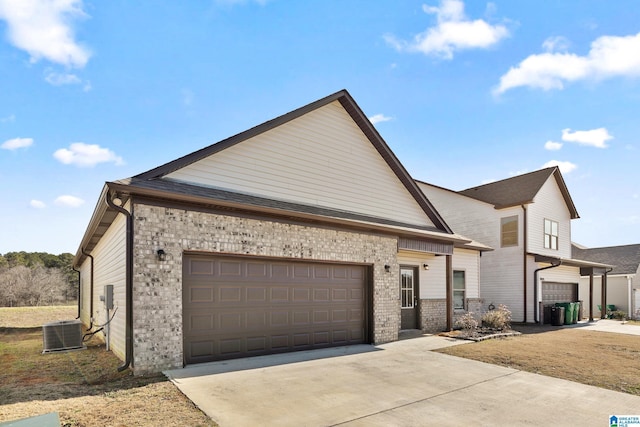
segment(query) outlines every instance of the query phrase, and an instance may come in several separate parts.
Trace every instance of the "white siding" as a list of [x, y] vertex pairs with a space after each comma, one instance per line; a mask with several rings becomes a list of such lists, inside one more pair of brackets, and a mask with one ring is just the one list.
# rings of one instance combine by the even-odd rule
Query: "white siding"
[[452, 261], [453, 266], [453, 270], [461, 270], [465, 272], [466, 298], [480, 298], [480, 286], [479, 282], [480, 278], [480, 267], [479, 269], [480, 257], [478, 251], [455, 248]]
[[[542, 187], [534, 199], [534, 203], [530, 204], [528, 208], [528, 248], [529, 252], [563, 258], [571, 258], [571, 216], [561, 192], [553, 175], [552, 174]], [[558, 250], [544, 249], [544, 219], [547, 219], [558, 222], [559, 227]]]
[[330, 208], [380, 217], [417, 225], [433, 225], [427, 216], [338, 101], [325, 106], [264, 133], [249, 139], [167, 175], [169, 179], [230, 190], [274, 199]]
[[[523, 305], [524, 291], [524, 284], [523, 211], [520, 206], [496, 210], [493, 205], [464, 196], [451, 191], [419, 182], [419, 186], [448, 224], [455, 232], [494, 248], [494, 251], [484, 252], [480, 260], [480, 294], [486, 305], [493, 304], [497, 306], [504, 303], [512, 312], [513, 321], [522, 321], [524, 317]], [[501, 248], [501, 217], [518, 216], [518, 246]], [[532, 293], [528, 291], [528, 298], [533, 301]], [[532, 310], [528, 315], [527, 320], [531, 320]]]
[[[114, 307], [118, 309], [110, 326], [110, 340], [111, 350], [123, 360], [125, 356], [125, 323], [126, 303], [125, 294], [126, 272], [126, 218], [120, 213], [91, 253], [94, 257], [94, 323], [105, 324], [107, 315], [104, 302], [100, 300], [100, 296], [104, 294], [104, 286], [108, 284], [114, 284]], [[91, 262], [87, 260], [83, 265], [87, 265]], [[112, 310], [109, 315], [114, 315]]]
[[[418, 268], [419, 274], [419, 297], [422, 299], [442, 299], [446, 298], [446, 257], [442, 256], [437, 257], [433, 254], [405, 251], [398, 252], [398, 264], [405, 266], [413, 266]], [[425, 270], [421, 267], [425, 263], [429, 265], [429, 270]]]
[[[432, 254], [408, 251], [400, 251], [398, 255], [398, 263], [403, 266], [414, 266], [418, 268], [419, 274], [419, 284], [420, 288], [419, 293], [421, 299], [446, 299], [446, 256], [436, 256]], [[455, 248], [452, 260], [453, 270], [465, 270], [465, 276], [467, 293], [466, 298], [479, 298], [479, 252], [470, 250]], [[423, 270], [423, 264], [429, 264], [429, 270]]]
[[[629, 300], [633, 298], [633, 294], [629, 294], [629, 286], [627, 276], [609, 276], [607, 279], [607, 305], [615, 305], [617, 310], [621, 310], [633, 314], [634, 307], [629, 308]], [[594, 276], [593, 295], [593, 300], [592, 304], [594, 317], [600, 318], [600, 311], [597, 306], [601, 304], [602, 299], [601, 280], [601, 276]], [[584, 301], [585, 307], [585, 315], [588, 316], [589, 298], [589, 277], [580, 277], [579, 295], [579, 299]], [[632, 299], [632, 306], [634, 302]]]
[[420, 188], [454, 232], [494, 248], [499, 247], [500, 241], [499, 237], [500, 217], [492, 205], [458, 194], [454, 192], [418, 182]]
[[91, 273], [91, 260], [88, 257], [79, 268], [80, 274], [80, 284], [81, 288], [80, 293], [80, 320], [87, 326], [91, 323], [90, 302], [90, 291], [91, 281], [90, 277]]

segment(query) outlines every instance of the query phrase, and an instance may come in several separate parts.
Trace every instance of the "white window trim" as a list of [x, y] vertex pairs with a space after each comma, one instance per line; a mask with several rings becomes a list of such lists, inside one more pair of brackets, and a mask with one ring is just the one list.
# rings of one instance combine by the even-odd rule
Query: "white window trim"
[[[453, 272], [453, 273], [455, 277], [455, 272], [461, 272], [463, 273], [464, 283], [464, 289], [462, 290], [456, 290], [454, 286], [456, 286], [452, 282], [452, 286], [454, 287], [453, 292], [454, 296], [456, 292], [463, 292], [463, 307], [461, 308], [453, 306], [454, 310], [459, 311], [466, 311], [467, 309], [467, 280], [466, 270], [464, 269], [455, 269], [454, 267]], [[454, 301], [455, 301], [455, 297], [454, 297]]]

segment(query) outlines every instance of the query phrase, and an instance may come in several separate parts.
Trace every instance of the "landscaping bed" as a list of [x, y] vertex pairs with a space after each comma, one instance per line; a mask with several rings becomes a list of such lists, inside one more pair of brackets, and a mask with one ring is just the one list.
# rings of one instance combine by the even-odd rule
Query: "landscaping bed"
[[76, 318], [76, 307], [33, 307], [29, 308], [0, 308], [0, 423], [57, 411], [64, 427], [87, 426], [217, 426], [162, 375], [134, 377], [129, 370], [119, 373], [116, 369], [123, 363], [110, 352], [105, 351], [103, 343], [95, 337], [88, 341], [86, 350], [64, 352], [42, 355], [43, 345], [41, 324], [61, 320], [67, 320]]

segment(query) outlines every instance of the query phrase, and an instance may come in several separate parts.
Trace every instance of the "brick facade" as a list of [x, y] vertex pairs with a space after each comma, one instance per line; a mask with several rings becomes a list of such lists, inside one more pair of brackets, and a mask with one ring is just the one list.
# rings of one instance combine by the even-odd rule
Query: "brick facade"
[[[182, 255], [185, 251], [250, 255], [268, 257], [367, 264], [372, 266], [373, 318], [373, 340], [375, 344], [397, 340], [400, 322], [400, 310], [398, 296], [397, 238], [392, 237], [248, 218], [135, 203], [133, 211], [134, 217], [133, 316], [134, 368], [137, 375], [183, 366], [182, 309]], [[168, 257], [160, 263], [156, 258], [156, 249], [163, 249]], [[391, 271], [385, 272], [384, 265], [391, 265]]]
[[[446, 330], [446, 299], [422, 299], [420, 302], [420, 323], [422, 331], [426, 333], [438, 333]], [[454, 311], [453, 320], [453, 324], [455, 325], [456, 320], [468, 312], [474, 313], [479, 321], [481, 317], [484, 300], [477, 298], [470, 298], [466, 300], [467, 307], [467, 311], [458, 310]]]

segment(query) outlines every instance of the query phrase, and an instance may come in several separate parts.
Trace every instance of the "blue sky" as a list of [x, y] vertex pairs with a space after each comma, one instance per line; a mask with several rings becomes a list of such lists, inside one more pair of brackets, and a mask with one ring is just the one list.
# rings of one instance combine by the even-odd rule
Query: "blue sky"
[[414, 178], [457, 190], [558, 164], [582, 219], [572, 221], [572, 240], [589, 247], [640, 243], [640, 9], [635, 1], [543, 1], [536, 0], [458, 1], [295, 1], [273, 0], [176, 1], [0, 0], [0, 199], [0, 253], [19, 251], [76, 252], [104, 182], [132, 176], [218, 141], [342, 89], [349, 91]]

